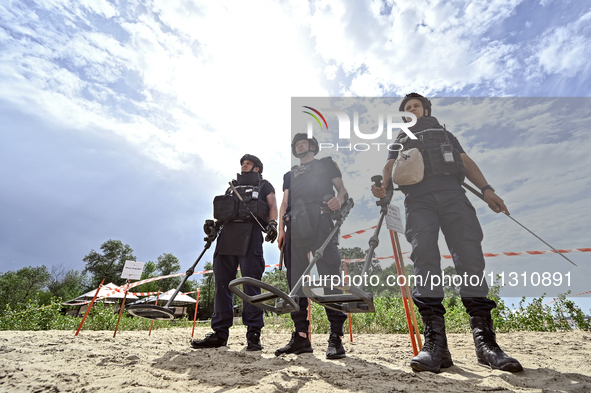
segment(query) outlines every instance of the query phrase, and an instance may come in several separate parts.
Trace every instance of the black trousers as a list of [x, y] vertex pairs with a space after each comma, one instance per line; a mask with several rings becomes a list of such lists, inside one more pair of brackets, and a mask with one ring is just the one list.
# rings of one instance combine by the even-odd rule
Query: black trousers
[[[265, 262], [263, 256], [263, 237], [260, 229], [253, 225], [248, 250], [245, 256], [223, 255], [219, 254], [217, 248], [214, 257], [213, 268], [215, 279], [215, 290], [214, 312], [211, 322], [212, 329], [223, 339], [227, 339], [229, 335], [229, 329], [233, 324], [233, 293], [228, 287], [229, 283], [236, 278], [239, 265], [243, 277], [249, 277], [259, 280], [261, 279], [265, 268]], [[264, 325], [263, 316], [263, 310], [244, 301], [243, 302], [242, 322], [247, 328], [247, 335], [261, 330]], [[243, 291], [248, 295], [253, 296], [261, 293], [261, 288], [243, 284]]]
[[462, 189], [458, 190], [441, 190], [405, 199], [406, 217], [406, 237], [412, 246], [411, 258], [414, 262], [415, 286], [412, 292], [413, 299], [423, 317], [432, 314], [445, 315], [445, 308], [441, 305], [444, 296], [442, 282], [441, 258], [437, 242], [440, 227], [443, 233], [458, 275], [462, 276], [462, 284], [460, 288], [460, 296], [470, 316], [487, 316], [497, 304], [486, 297], [489, 289], [483, 276], [485, 264], [481, 246], [483, 233], [474, 209]]
[[[308, 253], [313, 252], [320, 248], [333, 228], [333, 223], [329, 215], [322, 215], [319, 222], [316, 240], [311, 246], [303, 246], [291, 242], [291, 232], [289, 226], [286, 232], [284, 251], [284, 259], [287, 270], [287, 277], [290, 290], [297, 282], [309, 264]], [[336, 242], [336, 240], [328, 244], [324, 251], [322, 259], [319, 260], [316, 265], [319, 275], [323, 276], [328, 275], [339, 275], [341, 260]], [[294, 322], [296, 332], [308, 332], [309, 322], [307, 317], [308, 299], [301, 290], [298, 292], [300, 311], [291, 313], [291, 317]], [[330, 331], [343, 336], [343, 324], [347, 318], [345, 313], [331, 309], [325, 308], [327, 317], [330, 323]], [[326, 289], [324, 293], [329, 293]]]

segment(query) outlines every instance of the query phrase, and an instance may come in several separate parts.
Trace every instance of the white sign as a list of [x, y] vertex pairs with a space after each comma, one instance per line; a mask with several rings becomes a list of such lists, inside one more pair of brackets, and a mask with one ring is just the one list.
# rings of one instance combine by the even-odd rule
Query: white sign
[[125, 263], [121, 277], [124, 279], [137, 280], [141, 279], [142, 272], [145, 264], [146, 263], [127, 260]]
[[393, 205], [388, 205], [388, 212], [386, 216], [386, 225], [388, 229], [396, 232], [404, 234], [405, 231], [400, 212], [400, 210], [397, 206]]

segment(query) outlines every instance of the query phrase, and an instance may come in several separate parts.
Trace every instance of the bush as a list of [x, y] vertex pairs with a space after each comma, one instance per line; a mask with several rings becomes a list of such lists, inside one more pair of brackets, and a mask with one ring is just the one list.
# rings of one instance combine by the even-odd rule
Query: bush
[[[0, 330], [76, 330], [81, 322], [82, 318], [65, 315], [61, 313], [63, 307], [58, 299], [53, 299], [48, 306], [41, 306], [38, 298], [34, 298], [14, 310], [7, 306], [0, 316]], [[114, 330], [117, 323], [119, 308], [99, 302], [94, 304], [83, 326], [83, 330]], [[151, 320], [133, 317], [124, 310], [119, 326], [117, 331], [150, 330]], [[193, 322], [186, 317], [172, 321], [154, 321], [153, 329], [158, 329], [176, 327], [191, 327]]]

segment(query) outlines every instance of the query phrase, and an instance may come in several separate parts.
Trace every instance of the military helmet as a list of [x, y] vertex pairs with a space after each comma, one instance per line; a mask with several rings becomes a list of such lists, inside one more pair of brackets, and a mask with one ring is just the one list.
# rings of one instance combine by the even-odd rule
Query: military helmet
[[242, 165], [245, 160], [248, 160], [254, 163], [254, 167], [259, 167], [259, 173], [261, 173], [262, 175], [263, 169], [263, 165], [259, 158], [253, 155], [249, 154], [245, 154], [240, 160], [240, 165]]
[[[315, 137], [308, 138], [308, 137], [307, 133], [297, 133], [294, 137], [291, 144], [292, 152], [293, 155], [298, 158], [302, 157], [310, 151], [312, 149], [310, 149], [312, 144], [316, 146], [316, 149], [311, 151], [314, 151], [314, 157], [319, 151], [319, 144]], [[309, 150], [299, 156], [298, 155], [295, 148], [296, 144], [296, 143], [301, 140], [308, 140], [309, 142]]]
[[[430, 100], [419, 94], [414, 92], [412, 93], [406, 94], [405, 98], [402, 101], [399, 107], [399, 112], [405, 112], [404, 108], [407, 102], [412, 99], [416, 99], [420, 101], [422, 103], [424, 110], [423, 116], [431, 116], [431, 104]], [[405, 118], [403, 116], [403, 122], [407, 122]]]

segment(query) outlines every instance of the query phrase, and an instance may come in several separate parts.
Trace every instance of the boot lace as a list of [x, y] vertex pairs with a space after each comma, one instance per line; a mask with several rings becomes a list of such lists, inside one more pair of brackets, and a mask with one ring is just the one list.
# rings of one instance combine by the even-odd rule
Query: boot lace
[[486, 348], [491, 351], [498, 352], [502, 352], [501, 348], [499, 346], [496, 341], [494, 332], [490, 327], [485, 324], [484, 323], [481, 327], [482, 335], [482, 341]]
[[337, 348], [341, 345], [342, 342], [338, 334], [336, 333], [331, 333], [329, 337], [328, 343], [328, 347]]
[[429, 324], [425, 324], [424, 327], [424, 331], [423, 333], [425, 338], [425, 342], [422, 348], [423, 351], [430, 352], [435, 352], [436, 345], [435, 344], [435, 340], [432, 338], [433, 334], [432, 326]]

